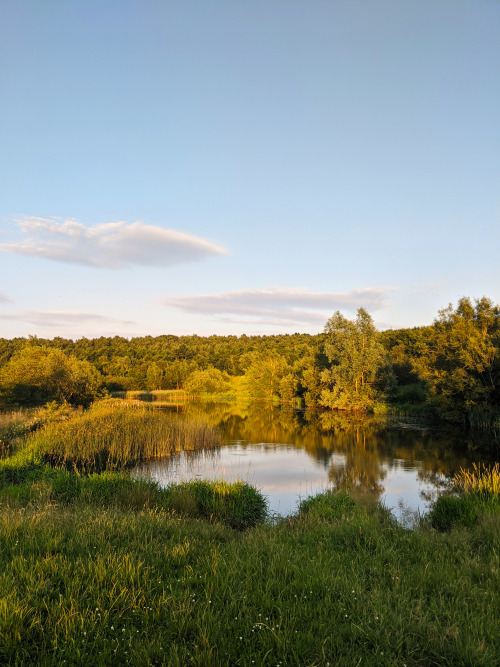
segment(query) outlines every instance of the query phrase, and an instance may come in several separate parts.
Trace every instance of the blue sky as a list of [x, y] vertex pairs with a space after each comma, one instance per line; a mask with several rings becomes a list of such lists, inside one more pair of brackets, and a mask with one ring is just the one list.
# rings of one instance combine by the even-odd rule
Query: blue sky
[[351, 317], [363, 305], [381, 328], [429, 324], [442, 307], [462, 296], [500, 298], [500, 3], [495, 0], [144, 0], [3, 0], [0, 10], [0, 336], [78, 337], [108, 335], [317, 333], [336, 309]]

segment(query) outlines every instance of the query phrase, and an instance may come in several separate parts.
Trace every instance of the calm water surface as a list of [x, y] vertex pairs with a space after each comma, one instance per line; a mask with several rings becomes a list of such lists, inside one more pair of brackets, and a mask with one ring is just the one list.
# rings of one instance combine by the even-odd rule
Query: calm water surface
[[270, 511], [284, 516], [295, 512], [299, 500], [323, 490], [347, 484], [368, 488], [384, 502], [401, 521], [418, 512], [424, 513], [437, 494], [461, 467], [466, 468], [479, 461], [492, 462], [477, 450], [485, 445], [479, 436], [446, 429], [438, 429], [409, 418], [379, 418], [326, 411], [300, 411], [258, 403], [244, 406], [227, 402], [190, 402], [173, 405], [163, 405], [163, 409], [182, 412], [190, 417], [201, 418], [220, 428], [223, 434], [223, 445], [213, 450], [189, 452], [139, 466], [135, 472], [138, 476], [149, 477], [163, 484], [196, 478], [233, 480], [241, 479], [258, 487], [268, 498]]

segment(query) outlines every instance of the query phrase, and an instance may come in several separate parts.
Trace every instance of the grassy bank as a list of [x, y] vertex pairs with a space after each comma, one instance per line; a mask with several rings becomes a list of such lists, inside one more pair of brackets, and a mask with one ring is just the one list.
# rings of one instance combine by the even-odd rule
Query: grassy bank
[[[113, 473], [83, 477], [62, 469], [17, 486], [4, 487], [0, 500], [0, 663], [8, 665], [349, 665], [498, 665], [500, 659], [499, 604], [500, 514], [483, 507], [469, 527], [456, 522], [451, 530], [434, 530], [428, 520], [412, 532], [397, 525], [387, 511], [365, 498], [342, 494], [323, 494], [303, 504], [301, 513], [276, 525], [261, 524], [242, 532], [225, 520], [236, 512], [233, 505], [225, 516], [202, 506], [203, 498], [217, 496], [202, 482], [200, 489], [172, 487], [166, 490]], [[227, 496], [237, 497], [242, 490], [234, 489]]]

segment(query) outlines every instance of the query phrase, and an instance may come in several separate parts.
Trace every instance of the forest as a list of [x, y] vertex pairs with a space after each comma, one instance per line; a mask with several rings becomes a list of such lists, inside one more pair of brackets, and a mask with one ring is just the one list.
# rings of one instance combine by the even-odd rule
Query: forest
[[149, 336], [127, 339], [119, 336], [72, 340], [59, 337], [50, 340], [35, 338], [0, 339], [0, 405], [4, 408], [39, 405], [54, 401], [87, 407], [97, 398], [112, 392], [134, 391], [182, 390], [190, 396], [217, 395], [281, 401], [298, 407], [315, 406], [333, 409], [419, 414], [482, 429], [498, 428], [500, 421], [500, 307], [485, 297], [472, 300], [464, 296], [456, 305], [443, 308], [430, 326], [378, 332], [371, 316], [361, 307], [352, 321], [337, 312], [326, 322], [323, 333], [316, 335], [302, 334], [262, 336]]

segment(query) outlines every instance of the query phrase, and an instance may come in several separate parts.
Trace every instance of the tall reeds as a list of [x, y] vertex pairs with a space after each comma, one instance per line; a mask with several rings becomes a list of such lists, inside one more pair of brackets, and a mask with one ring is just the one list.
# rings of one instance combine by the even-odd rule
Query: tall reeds
[[220, 433], [201, 420], [187, 420], [181, 415], [167, 413], [147, 406], [127, 405], [114, 406], [104, 403], [63, 423], [54, 423], [33, 435], [27, 444], [37, 458], [51, 464], [90, 471], [125, 468], [141, 461], [168, 456], [175, 451], [211, 448], [220, 444]]
[[490, 467], [480, 464], [473, 463], [473, 469], [468, 471], [461, 469], [455, 476], [454, 481], [454, 485], [457, 490], [463, 493], [468, 494], [479, 495], [485, 499], [494, 498], [498, 499], [500, 495], [500, 466], [498, 461], [494, 466]]

